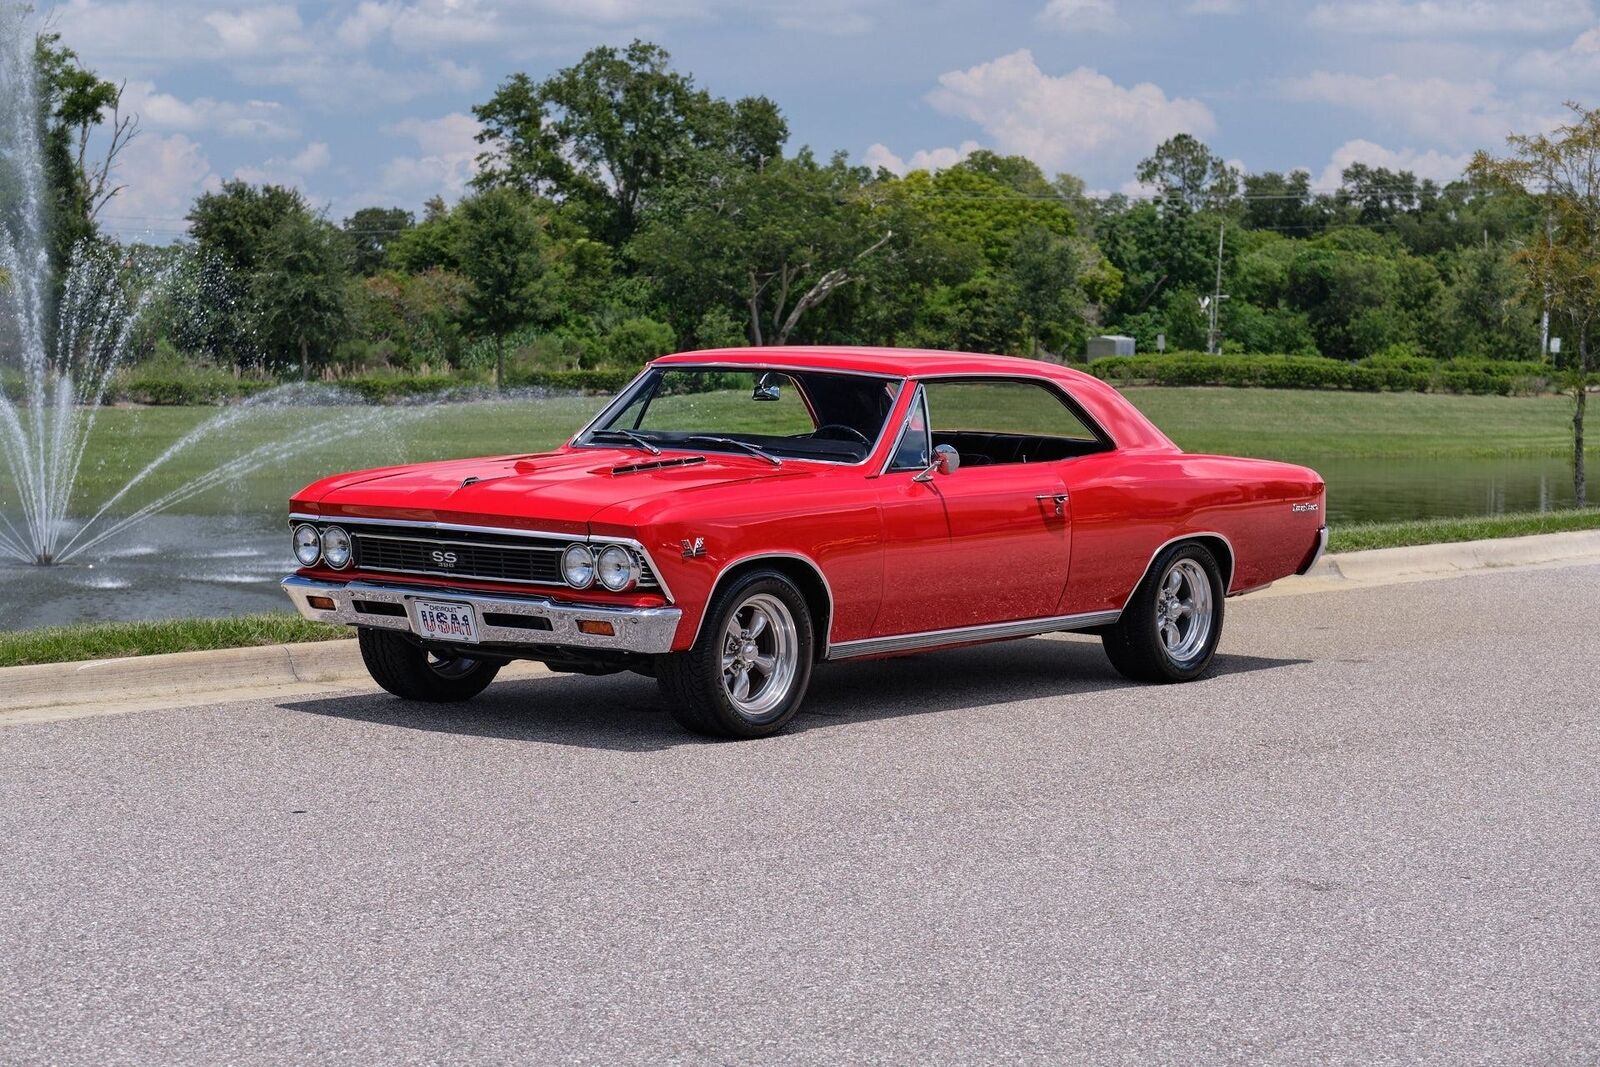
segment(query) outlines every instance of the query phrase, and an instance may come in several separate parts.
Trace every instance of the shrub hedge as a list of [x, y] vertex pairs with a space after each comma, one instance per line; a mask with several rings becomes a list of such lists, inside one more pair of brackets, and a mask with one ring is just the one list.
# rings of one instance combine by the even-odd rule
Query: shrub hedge
[[[1534, 394], [1550, 389], [1551, 368], [1538, 362], [1459, 359], [1440, 361], [1409, 355], [1384, 355], [1353, 362], [1310, 356], [1178, 354], [1106, 358], [1089, 363], [1085, 369], [1099, 378], [1121, 385], [1214, 386], [1390, 392], [1408, 391], [1508, 395]], [[226, 370], [151, 362], [121, 372], [108, 399], [155, 405], [194, 405], [224, 403], [242, 399], [273, 386], [271, 379], [239, 378]], [[336, 383], [371, 404], [434, 396], [461, 387], [487, 387], [491, 381], [484, 372], [427, 375], [369, 374], [340, 379]], [[568, 392], [613, 394], [638, 373], [633, 369], [546, 370], [523, 366], [508, 368], [506, 386]]]
[[1368, 392], [1405, 391], [1513, 395], [1536, 393], [1548, 388], [1549, 367], [1538, 362], [1473, 360], [1436, 361], [1420, 357], [1385, 356], [1354, 362], [1311, 356], [1173, 354], [1152, 356], [1112, 357], [1091, 362], [1086, 369], [1097, 377], [1118, 384], [1254, 387], [1290, 389], [1337, 389]]

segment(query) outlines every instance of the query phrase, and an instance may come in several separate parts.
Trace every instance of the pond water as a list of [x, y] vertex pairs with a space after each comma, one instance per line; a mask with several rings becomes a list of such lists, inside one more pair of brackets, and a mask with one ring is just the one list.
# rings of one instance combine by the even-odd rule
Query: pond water
[[[373, 439], [256, 472], [181, 507], [188, 513], [160, 513], [69, 564], [42, 568], [0, 562], [0, 630], [79, 622], [229, 615], [289, 608], [275, 582], [293, 568], [282, 505], [290, 493], [319, 473], [443, 455], [493, 451], [516, 439], [526, 448], [548, 447], [598, 401], [585, 399], [558, 413], [485, 405], [473, 410], [475, 428], [470, 441], [450, 434], [456, 412], [417, 423], [416, 432]], [[1298, 459], [1320, 470], [1328, 484], [1328, 515], [1331, 523], [1487, 514], [1571, 506], [1572, 494], [1570, 462], [1559, 458], [1491, 459]]]
[[1308, 461], [1327, 482], [1327, 510], [1330, 524], [1498, 514], [1508, 512], [1550, 510], [1574, 505], [1571, 461], [1552, 457], [1473, 459], [1448, 458], [1330, 459]]

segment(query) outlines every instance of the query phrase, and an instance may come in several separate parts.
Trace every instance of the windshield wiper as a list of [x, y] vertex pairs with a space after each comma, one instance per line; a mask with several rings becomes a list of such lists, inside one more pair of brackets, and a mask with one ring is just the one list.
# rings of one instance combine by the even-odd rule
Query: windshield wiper
[[621, 438], [654, 456], [662, 455], [662, 450], [639, 433], [630, 430], [613, 428], [592, 431], [589, 435], [590, 439], [595, 439], [603, 436]]
[[688, 441], [732, 446], [747, 452], [770, 463], [776, 467], [782, 467], [782, 459], [769, 453], [755, 445], [747, 442], [727, 437], [693, 435], [685, 439]]

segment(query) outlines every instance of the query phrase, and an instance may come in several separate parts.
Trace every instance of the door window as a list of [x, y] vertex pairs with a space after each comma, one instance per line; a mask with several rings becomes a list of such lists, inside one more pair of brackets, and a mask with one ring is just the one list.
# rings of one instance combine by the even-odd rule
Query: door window
[[1057, 390], [1042, 382], [991, 379], [928, 381], [923, 386], [933, 445], [949, 444], [957, 450], [964, 467], [1053, 461], [1104, 450], [1108, 446]]

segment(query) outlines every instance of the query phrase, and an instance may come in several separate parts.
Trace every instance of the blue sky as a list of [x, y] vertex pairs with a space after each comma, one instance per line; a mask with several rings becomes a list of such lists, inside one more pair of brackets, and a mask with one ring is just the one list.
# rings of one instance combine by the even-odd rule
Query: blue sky
[[142, 123], [119, 176], [128, 187], [106, 211], [115, 230], [162, 241], [182, 234], [185, 209], [196, 194], [231, 177], [295, 184], [336, 220], [369, 203], [415, 208], [435, 192], [453, 200], [470, 178], [476, 149], [471, 109], [515, 70], [538, 77], [571, 63], [592, 45], [645, 37], [669, 48], [677, 65], [718, 95], [767, 94], [784, 107], [793, 142], [896, 168], [946, 164], [974, 145], [1031, 156], [1048, 172], [1073, 171], [1097, 191], [1126, 188], [1136, 161], [1167, 136], [1187, 130], [1250, 170], [1307, 168], [1321, 187], [1351, 160], [1408, 167], [1427, 177], [1453, 178], [1474, 147], [1498, 147], [1506, 131], [1542, 128], [1559, 119], [1563, 99], [1600, 103], [1600, 19], [1591, 0], [1177, 0], [1035, 0], [987, 3], [931, 0], [342, 0], [330, 3], [206, 3], [189, 0], [65, 0], [41, 11], [93, 69], [128, 84], [126, 99]]

